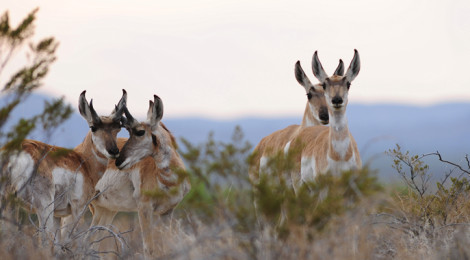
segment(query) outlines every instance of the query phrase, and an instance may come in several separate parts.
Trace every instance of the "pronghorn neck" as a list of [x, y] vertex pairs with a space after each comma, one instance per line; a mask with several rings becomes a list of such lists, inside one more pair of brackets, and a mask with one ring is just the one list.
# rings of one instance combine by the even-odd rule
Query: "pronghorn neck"
[[159, 140], [157, 144], [154, 149], [153, 156], [154, 159], [157, 167], [162, 170], [166, 170], [169, 168], [171, 160], [172, 152], [172, 148], [170, 145], [171, 139], [170, 135], [165, 128], [160, 125], [159, 125], [156, 132], [155, 130], [152, 134], [156, 136], [157, 140]]
[[342, 111], [333, 111], [329, 113], [330, 119], [329, 146], [328, 153], [329, 157], [335, 160], [345, 160], [347, 156], [350, 152], [351, 146], [351, 140], [346, 115], [344, 110]]
[[99, 151], [94, 144], [92, 140], [92, 135], [90, 131], [89, 131], [85, 138], [83, 142], [77, 146], [74, 150], [82, 155], [83, 157], [89, 165], [92, 172], [97, 174], [101, 177], [105, 170], [108, 162], [108, 158]]
[[311, 103], [307, 102], [306, 107], [304, 113], [303, 119], [301, 125], [301, 127], [307, 127], [319, 125], [322, 125], [317, 119], [313, 117], [312, 113], [312, 109], [310, 104]]

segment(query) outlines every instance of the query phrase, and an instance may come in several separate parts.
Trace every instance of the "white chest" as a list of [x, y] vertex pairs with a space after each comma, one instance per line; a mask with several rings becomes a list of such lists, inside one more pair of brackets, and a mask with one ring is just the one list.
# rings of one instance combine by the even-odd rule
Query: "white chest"
[[349, 160], [345, 161], [341, 160], [337, 161], [333, 160], [328, 156], [327, 158], [328, 162], [328, 166], [326, 170], [330, 172], [335, 175], [338, 175], [345, 171], [352, 170], [356, 169], [357, 167], [355, 154], [353, 153]]
[[[94, 204], [115, 211], [137, 211], [137, 203], [135, 197], [135, 193], [140, 194], [140, 176], [137, 170], [122, 171], [115, 169], [107, 169], [95, 187], [95, 190], [100, 191], [101, 195], [95, 200]], [[136, 187], [135, 184], [139, 184]]]

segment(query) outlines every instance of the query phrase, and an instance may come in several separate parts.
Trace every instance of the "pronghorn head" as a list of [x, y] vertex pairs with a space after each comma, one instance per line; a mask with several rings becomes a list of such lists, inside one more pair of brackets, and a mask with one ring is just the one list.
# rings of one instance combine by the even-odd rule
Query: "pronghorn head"
[[354, 50], [355, 52], [354, 56], [348, 69], [345, 76], [341, 75], [337, 75], [336, 72], [333, 76], [329, 77], [324, 70], [318, 58], [317, 52], [314, 53], [312, 61], [312, 69], [315, 76], [319, 81], [324, 90], [325, 94], [326, 101], [331, 112], [336, 111], [344, 111], [348, 102], [348, 93], [351, 83], [356, 77], [360, 70], [360, 60], [359, 55], [357, 50]]
[[[298, 60], [295, 65], [295, 76], [297, 80], [305, 89], [307, 94], [311, 115], [319, 122], [324, 125], [329, 124], [329, 118], [326, 100], [325, 99], [324, 91], [321, 84], [313, 85], [306, 75], [301, 66]], [[334, 73], [334, 75], [342, 76], [344, 73], [344, 65], [342, 60], [340, 60], [339, 64]]]
[[91, 131], [92, 141], [97, 150], [102, 154], [109, 158], [116, 158], [119, 154], [119, 150], [116, 143], [117, 135], [121, 128], [121, 122], [122, 116], [127, 100], [127, 93], [123, 88], [123, 94], [118, 104], [109, 116], [99, 116], [94, 109], [93, 106], [92, 100], [88, 103], [85, 96], [86, 91], [82, 92], [79, 98], [79, 111], [82, 116], [87, 122]]
[[161, 167], [168, 167], [169, 163], [168, 157], [170, 153], [168, 144], [167, 146], [168, 139], [165, 128], [160, 122], [163, 116], [163, 105], [162, 101], [158, 96], [154, 95], [154, 101], [149, 101], [149, 109], [147, 115], [147, 121], [140, 123], [132, 116], [126, 108], [124, 110], [125, 116], [124, 125], [129, 133], [129, 138], [123, 147], [119, 156], [115, 162], [116, 166], [120, 169], [124, 169], [130, 167], [145, 157], [150, 156], [160, 156], [160, 161], [168, 165], [164, 165]]

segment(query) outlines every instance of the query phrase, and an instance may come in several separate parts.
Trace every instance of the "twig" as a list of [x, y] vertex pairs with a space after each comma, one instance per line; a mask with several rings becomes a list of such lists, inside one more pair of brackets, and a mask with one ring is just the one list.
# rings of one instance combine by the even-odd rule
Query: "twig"
[[[424, 156], [434, 155], [438, 156], [438, 159], [442, 162], [449, 164], [456, 167], [461, 170], [461, 171], [466, 173], [470, 175], [470, 171], [468, 170], [463, 169], [460, 165], [457, 164], [443, 159], [441, 155], [437, 150], [435, 153], [431, 153], [423, 155]], [[466, 159], [469, 170], [470, 168], [470, 162], [467, 154], [465, 158]]]

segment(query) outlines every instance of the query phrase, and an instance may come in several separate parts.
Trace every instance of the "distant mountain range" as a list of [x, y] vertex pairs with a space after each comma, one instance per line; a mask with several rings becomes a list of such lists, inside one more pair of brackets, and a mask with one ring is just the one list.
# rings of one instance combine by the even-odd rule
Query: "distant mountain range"
[[[364, 162], [369, 162], [373, 168], [379, 170], [381, 178], [389, 179], [396, 175], [391, 167], [392, 159], [383, 153], [398, 144], [405, 150], [409, 150], [411, 154], [421, 154], [439, 151], [446, 159], [463, 164], [465, 155], [470, 152], [470, 103], [449, 103], [423, 107], [404, 105], [364, 105], [352, 103], [348, 105], [347, 113], [350, 130], [357, 142]], [[196, 145], [207, 140], [209, 132], [213, 132], [215, 140], [229, 142], [234, 129], [237, 125], [241, 127], [247, 140], [255, 146], [264, 136], [292, 124], [300, 124], [303, 111], [299, 111], [299, 116], [276, 118], [248, 117], [224, 121], [190, 117], [184, 118], [164, 118], [164, 122], [177, 138], [183, 137]], [[82, 141], [88, 130], [88, 126], [77, 110], [49, 139], [40, 132], [34, 132], [31, 138], [66, 147], [74, 147]], [[16, 109], [8, 125], [22, 117], [27, 117], [42, 111], [44, 100], [50, 100], [51, 97], [35, 94]], [[431, 170], [437, 173], [450, 168], [440, 163], [435, 158], [427, 161], [431, 165]], [[127, 136], [126, 130], [122, 130], [119, 136]], [[0, 106], [4, 103], [0, 100]]]

